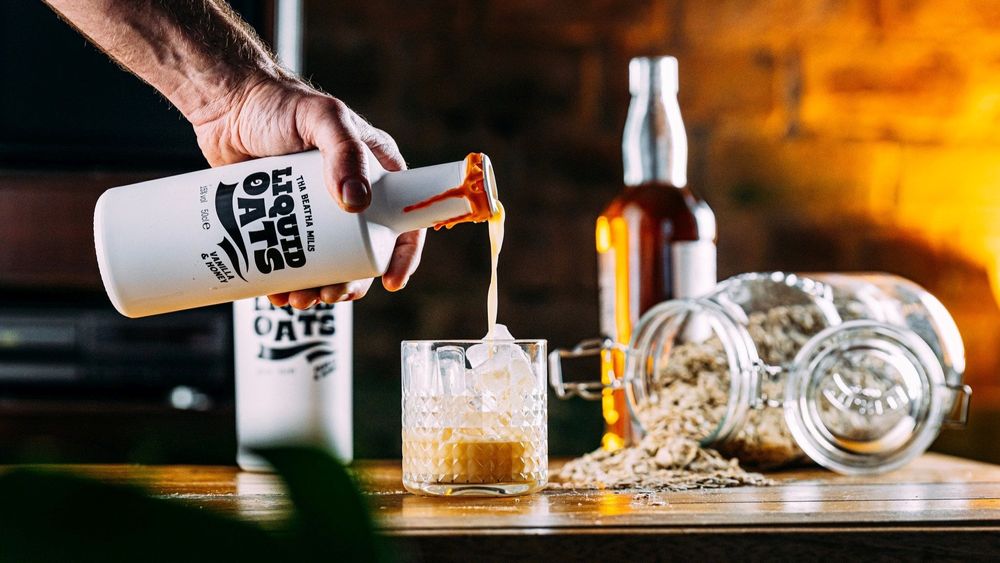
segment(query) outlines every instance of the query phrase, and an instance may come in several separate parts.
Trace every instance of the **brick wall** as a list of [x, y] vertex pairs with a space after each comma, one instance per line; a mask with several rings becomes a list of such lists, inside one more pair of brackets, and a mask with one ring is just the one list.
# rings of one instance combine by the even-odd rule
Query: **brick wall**
[[[690, 174], [694, 188], [711, 203], [719, 219], [720, 274], [769, 269], [815, 270], [885, 270], [908, 276], [930, 289], [952, 310], [965, 337], [970, 358], [968, 379], [978, 391], [972, 431], [945, 436], [943, 448], [984, 457], [985, 443], [996, 440], [989, 410], [1000, 401], [1000, 315], [994, 290], [1000, 242], [1000, 3], [989, 0], [647, 0], [643, 1], [491, 0], [307, 2], [307, 70], [313, 79], [394, 135], [412, 166], [462, 158], [467, 151], [482, 150], [492, 155], [509, 215], [507, 242], [501, 262], [500, 316], [518, 336], [547, 338], [561, 347], [597, 332], [593, 220], [621, 182], [620, 136], [628, 101], [626, 63], [634, 55], [668, 53], [680, 58], [682, 106], [691, 146]], [[488, 257], [486, 229], [462, 225], [451, 232], [430, 234], [423, 265], [405, 292], [391, 296], [377, 290], [356, 308], [359, 455], [398, 454], [398, 342], [405, 338], [474, 337], [484, 332]], [[596, 405], [551, 402], [552, 451], [572, 454], [596, 444], [600, 426]]]

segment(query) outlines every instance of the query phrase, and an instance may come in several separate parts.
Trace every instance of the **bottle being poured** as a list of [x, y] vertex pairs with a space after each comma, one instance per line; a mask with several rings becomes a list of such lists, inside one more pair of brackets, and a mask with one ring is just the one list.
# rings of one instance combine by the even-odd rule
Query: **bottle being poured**
[[398, 235], [426, 227], [444, 228], [467, 222], [482, 222], [501, 214], [490, 159], [483, 153], [473, 153], [460, 161], [395, 172], [384, 171], [373, 156], [368, 161], [372, 190], [371, 206], [359, 215], [342, 211], [326, 191], [321, 154], [317, 151], [265, 158], [107, 190], [99, 200], [95, 212], [95, 243], [102, 279], [113, 305], [126, 316], [139, 317], [257, 296], [380, 276], [387, 268]]

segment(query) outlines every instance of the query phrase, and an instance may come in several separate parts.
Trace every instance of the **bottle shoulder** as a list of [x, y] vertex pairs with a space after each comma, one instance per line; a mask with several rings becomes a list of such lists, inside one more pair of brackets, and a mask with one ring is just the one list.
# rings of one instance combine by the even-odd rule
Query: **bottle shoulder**
[[605, 208], [603, 215], [608, 216], [623, 215], [627, 209], [630, 213], [641, 212], [647, 215], [661, 215], [667, 217], [676, 214], [689, 214], [701, 217], [713, 214], [707, 202], [699, 197], [688, 187], [679, 187], [658, 183], [650, 183], [636, 186], [625, 186], [620, 192]]
[[709, 205], [703, 200], [699, 198], [689, 189], [660, 184], [645, 184], [626, 188], [606, 207], [601, 216], [605, 220], [613, 221], [619, 218], [645, 232], [670, 233], [670, 240], [715, 240], [717, 235], [715, 216]]

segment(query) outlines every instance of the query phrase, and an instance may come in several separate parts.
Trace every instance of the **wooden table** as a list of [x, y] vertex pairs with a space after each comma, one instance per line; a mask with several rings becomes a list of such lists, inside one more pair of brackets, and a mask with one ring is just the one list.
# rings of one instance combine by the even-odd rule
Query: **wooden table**
[[[845, 477], [818, 469], [806, 469], [773, 474], [778, 486], [659, 494], [553, 490], [527, 497], [492, 499], [416, 497], [402, 491], [398, 461], [356, 463], [368, 486], [368, 495], [383, 532], [399, 540], [402, 550], [424, 561], [507, 561], [524, 559], [597, 561], [683, 559], [710, 561], [733, 557], [771, 560], [808, 557], [839, 560], [885, 558], [974, 559], [1000, 555], [1000, 467], [931, 453], [900, 470], [881, 476]], [[163, 466], [67, 466], [107, 481], [143, 484], [157, 495], [271, 525], [287, 515], [289, 505], [275, 476], [243, 472], [231, 467]]]

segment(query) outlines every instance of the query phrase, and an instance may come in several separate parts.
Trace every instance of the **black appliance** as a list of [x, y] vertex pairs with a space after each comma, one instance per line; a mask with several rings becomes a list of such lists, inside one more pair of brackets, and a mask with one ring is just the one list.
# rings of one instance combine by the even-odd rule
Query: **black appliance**
[[[0, 386], [5, 397], [58, 398], [92, 398], [170, 403], [179, 399], [174, 392], [181, 387], [187, 395], [203, 397], [198, 408], [207, 408], [214, 403], [230, 401], [232, 394], [232, 339], [227, 307], [188, 311], [140, 319], [127, 319], [104, 306], [20, 307], [16, 306], [0, 308]], [[196, 406], [189, 402], [179, 406]]]

